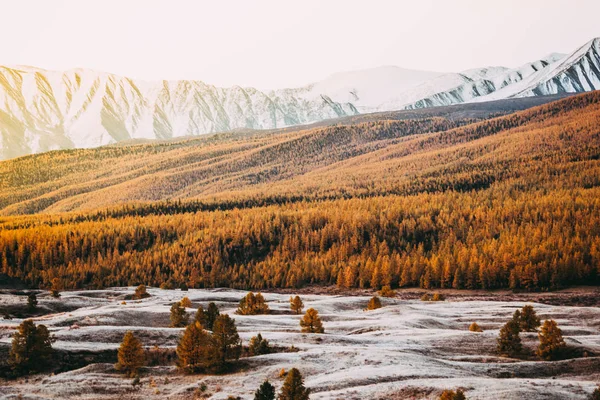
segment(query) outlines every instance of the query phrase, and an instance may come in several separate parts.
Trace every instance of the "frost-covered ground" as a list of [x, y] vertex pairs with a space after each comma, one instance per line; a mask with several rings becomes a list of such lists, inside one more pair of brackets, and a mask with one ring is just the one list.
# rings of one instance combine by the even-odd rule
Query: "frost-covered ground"
[[[230, 374], [183, 376], [172, 366], [147, 367], [142, 372], [142, 388], [134, 392], [130, 380], [117, 373], [110, 364], [93, 364], [80, 369], [53, 375], [41, 375], [9, 382], [0, 382], [0, 398], [49, 399], [123, 399], [146, 398], [193, 399], [202, 383], [206, 384], [210, 399], [224, 399], [231, 395], [252, 400], [255, 389], [267, 378], [279, 389], [282, 383], [279, 373], [280, 369], [299, 368], [312, 392], [311, 399], [436, 399], [442, 389], [463, 387], [469, 399], [585, 399], [597, 385], [600, 376], [600, 342], [600, 308], [555, 306], [519, 301], [466, 301], [424, 302], [417, 300], [383, 299], [384, 308], [373, 311], [364, 311], [369, 296], [302, 295], [305, 307], [315, 307], [323, 318], [326, 333], [322, 335], [301, 334], [299, 326], [299, 317], [289, 311], [289, 294], [264, 293], [273, 314], [267, 315], [234, 317], [244, 343], [259, 332], [274, 345], [300, 348], [298, 352], [279, 353], [241, 359], [239, 371]], [[35, 318], [36, 323], [47, 325], [56, 339], [53, 347], [70, 351], [116, 349], [126, 331], [131, 329], [147, 346], [174, 347], [182, 329], [168, 328], [170, 305], [184, 296], [190, 297], [194, 307], [214, 301], [224, 313], [233, 314], [244, 292], [226, 289], [190, 291], [149, 289], [150, 298], [122, 303], [125, 295], [133, 293], [134, 288], [116, 288], [107, 290], [64, 292], [60, 300], [52, 299], [47, 293], [39, 295], [40, 306], [50, 306], [57, 301], [76, 309]], [[523, 361], [500, 358], [494, 354], [495, 342], [500, 326], [510, 318], [513, 312], [525, 304], [533, 304], [542, 319], [554, 318], [563, 330], [568, 345], [589, 350], [590, 357], [557, 362]], [[21, 320], [0, 320], [0, 342], [10, 342], [10, 336]], [[26, 301], [24, 296], [0, 295], [0, 306]], [[533, 350], [538, 342], [536, 333], [521, 334], [526, 347]], [[468, 332], [470, 322], [476, 322], [484, 329], [483, 333]]]

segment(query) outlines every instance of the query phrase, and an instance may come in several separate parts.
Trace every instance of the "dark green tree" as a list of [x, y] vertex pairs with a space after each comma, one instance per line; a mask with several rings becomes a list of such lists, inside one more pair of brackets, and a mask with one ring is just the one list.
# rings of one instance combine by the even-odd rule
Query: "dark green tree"
[[255, 394], [254, 400], [275, 400], [275, 389], [273, 385], [267, 380], [265, 380], [257, 390]]
[[521, 353], [522, 349], [521, 340], [519, 335], [520, 331], [520, 326], [518, 322], [513, 319], [509, 321], [501, 328], [499, 336], [497, 340], [497, 348], [498, 352], [502, 355], [506, 355], [512, 357], [517, 355]]
[[37, 302], [37, 297], [35, 293], [31, 293], [28, 295], [27, 302], [27, 306], [29, 311], [33, 311], [37, 309], [38, 301]]
[[43, 325], [36, 326], [32, 320], [25, 320], [20, 325], [18, 330], [13, 336], [11, 349], [9, 355], [9, 362], [16, 374], [27, 374], [31, 372], [41, 371], [47, 367], [51, 358], [52, 350], [52, 341], [48, 329]]
[[212, 338], [213, 348], [213, 354], [211, 358], [214, 360], [214, 368], [219, 371], [223, 371], [227, 369], [228, 361], [239, 359], [242, 347], [240, 338], [238, 334], [234, 319], [231, 319], [228, 314], [220, 314], [214, 322]]
[[260, 333], [250, 339], [249, 346], [249, 351], [250, 355], [259, 355], [266, 354], [270, 353], [271, 349], [268, 340], [264, 339]]
[[213, 330], [213, 326], [215, 321], [220, 314], [219, 310], [215, 303], [214, 302], [210, 302], [207, 309], [206, 314], [206, 324], [205, 328], [212, 331]]

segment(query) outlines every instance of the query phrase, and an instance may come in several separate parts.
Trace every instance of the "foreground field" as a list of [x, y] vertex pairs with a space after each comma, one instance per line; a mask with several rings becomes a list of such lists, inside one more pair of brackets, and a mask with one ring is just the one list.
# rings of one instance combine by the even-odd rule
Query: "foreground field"
[[[300, 334], [299, 317], [290, 313], [287, 294], [266, 293], [265, 296], [272, 311], [271, 315], [246, 316], [236, 315], [235, 320], [244, 343], [259, 332], [274, 345], [285, 347], [295, 346], [300, 351], [278, 353], [240, 359], [238, 371], [223, 375], [180, 375], [172, 365], [145, 367], [142, 373], [142, 387], [134, 392], [130, 379], [125, 378], [114, 370], [112, 363], [95, 363], [82, 368], [52, 375], [41, 375], [0, 384], [1, 398], [47, 399], [70, 398], [74, 399], [145, 398], [191, 399], [196, 398], [226, 399], [230, 395], [252, 400], [255, 389], [267, 378], [278, 388], [283, 384], [278, 372], [282, 369], [299, 368], [312, 392], [311, 399], [435, 399], [444, 388], [465, 388], [468, 399], [585, 399], [597, 385], [600, 373], [600, 325], [600, 308], [526, 303], [531, 297], [524, 296], [516, 301], [465, 300], [457, 297], [444, 302], [425, 302], [402, 299], [383, 299], [384, 308], [373, 311], [364, 311], [368, 296], [303, 295], [305, 308], [315, 307], [324, 319], [325, 335]], [[68, 311], [36, 317], [36, 323], [47, 325], [56, 339], [54, 346], [62, 354], [85, 352], [89, 355], [104, 353], [109, 361], [127, 330], [133, 330], [147, 347], [174, 348], [183, 329], [169, 328], [169, 305], [185, 296], [190, 298], [194, 307], [215, 301], [223, 313], [233, 314], [244, 292], [225, 289], [188, 291], [149, 289], [150, 298], [122, 303], [133, 287], [93, 291], [65, 292], [59, 301], [45, 293], [38, 296], [41, 309], [55, 310], [58, 304]], [[533, 304], [542, 319], [555, 319], [563, 330], [568, 346], [588, 352], [588, 356], [559, 362], [541, 362], [530, 356], [528, 361], [499, 358], [493, 353], [499, 328], [523, 304]], [[16, 319], [0, 321], [0, 340], [5, 348], [14, 329], [22, 320]], [[0, 298], [0, 308], [7, 309], [26, 301], [24, 296], [3, 294]], [[538, 342], [536, 333], [522, 333], [523, 344], [532, 351]], [[468, 325], [475, 321], [484, 329], [483, 333], [468, 332]], [[199, 389], [203, 383], [207, 388], [203, 393]]]

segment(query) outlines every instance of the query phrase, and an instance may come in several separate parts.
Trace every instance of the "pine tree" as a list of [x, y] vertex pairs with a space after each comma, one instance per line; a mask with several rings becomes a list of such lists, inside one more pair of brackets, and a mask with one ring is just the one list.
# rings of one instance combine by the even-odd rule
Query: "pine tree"
[[292, 368], [287, 374], [287, 376], [285, 380], [278, 398], [280, 400], [309, 400], [310, 389], [304, 388], [304, 380], [301, 374], [298, 369]]
[[206, 314], [206, 324], [205, 328], [212, 331], [213, 330], [213, 326], [215, 321], [220, 314], [219, 310], [215, 303], [214, 302], [210, 302], [207, 309]]
[[185, 308], [181, 306], [180, 302], [175, 302], [172, 306], [170, 310], [171, 314], [170, 313], [171, 327], [185, 327], [188, 323], [189, 316], [185, 310]]
[[144, 351], [139, 340], [131, 331], [127, 331], [118, 350], [118, 363], [114, 366], [117, 370], [125, 372], [128, 376], [133, 377], [136, 375], [140, 367], [144, 365]]
[[267, 354], [271, 352], [270, 346], [268, 340], [264, 339], [260, 333], [250, 339], [249, 346], [248, 350], [251, 355], [258, 355]]
[[37, 302], [37, 297], [35, 293], [31, 293], [28, 295], [27, 302], [27, 307], [29, 311], [33, 311], [37, 309], [38, 301]]
[[527, 305], [522, 308], [520, 315], [520, 326], [522, 331], [527, 332], [533, 332], [537, 331], [537, 328], [541, 325], [540, 320], [536, 313], [534, 309], [531, 305]]
[[188, 373], [196, 373], [210, 367], [215, 360], [211, 357], [213, 353], [213, 345], [211, 337], [202, 327], [199, 323], [195, 322], [187, 326], [182, 337], [179, 341], [177, 346], [176, 353], [178, 357], [178, 367], [182, 370]]
[[295, 296], [294, 298], [290, 297], [290, 306], [291, 310], [295, 312], [296, 314], [300, 314], [301, 313], [304, 306], [303, 302], [299, 296]]
[[257, 390], [255, 394], [254, 400], [275, 400], [275, 389], [273, 385], [267, 380], [265, 380]]
[[212, 338], [213, 344], [213, 356], [211, 357], [214, 361], [213, 365], [217, 371], [224, 371], [227, 367], [227, 361], [232, 360], [236, 360], [240, 357], [241, 351], [241, 341], [235, 325], [235, 320], [231, 319], [228, 314], [221, 314], [214, 322]]
[[269, 308], [264, 298], [261, 293], [256, 294], [249, 292], [245, 297], [241, 299], [236, 313], [242, 315], [248, 315], [269, 314]]
[[367, 307], [368, 310], [373, 310], [378, 309], [382, 307], [381, 300], [376, 295], [369, 300]]
[[60, 297], [60, 292], [62, 289], [62, 284], [59, 278], [56, 277], [52, 279], [51, 284], [51, 289], [50, 289], [52, 296], [56, 298]]
[[44, 370], [51, 358], [52, 348], [50, 335], [48, 329], [43, 325], [36, 326], [32, 320], [25, 320], [20, 325], [18, 330], [13, 336], [11, 349], [9, 355], [9, 363], [16, 373], [27, 373]]
[[563, 338], [561, 329], [559, 328], [554, 320], [546, 320], [542, 326], [540, 331], [538, 334], [540, 342], [537, 351], [538, 356], [549, 361], [558, 359], [566, 346]]
[[510, 320], [504, 325], [500, 331], [499, 339], [498, 337], [497, 341], [498, 345], [497, 348], [499, 353], [503, 355], [514, 356], [519, 354], [522, 349], [521, 340], [519, 335], [520, 329], [519, 323], [514, 320]]
[[313, 308], [309, 308], [300, 322], [300, 326], [302, 327], [302, 332], [307, 333], [324, 333], [324, 329], [321, 321], [317, 311]]
[[195, 321], [201, 324], [203, 327], [208, 329], [207, 322], [207, 314], [204, 310], [202, 306], [203, 305], [200, 305], [195, 315]]

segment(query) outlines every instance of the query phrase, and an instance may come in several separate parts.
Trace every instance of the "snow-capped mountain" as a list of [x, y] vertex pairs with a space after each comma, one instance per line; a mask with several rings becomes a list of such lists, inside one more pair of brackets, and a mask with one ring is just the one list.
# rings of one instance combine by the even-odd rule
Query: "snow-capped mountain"
[[267, 91], [240, 87], [220, 88], [198, 81], [140, 81], [112, 74], [80, 69], [65, 71], [48, 71], [31, 67], [0, 67], [0, 160], [55, 149], [94, 147], [136, 138], [162, 139], [224, 131], [241, 128], [260, 129], [278, 128], [361, 113], [448, 105], [460, 103], [562, 93], [571, 93], [600, 89], [600, 38], [596, 38], [569, 55], [553, 54], [517, 68], [493, 67], [472, 69], [458, 73], [445, 73], [409, 70], [396, 67], [383, 67], [335, 74], [324, 80], [304, 87]]

